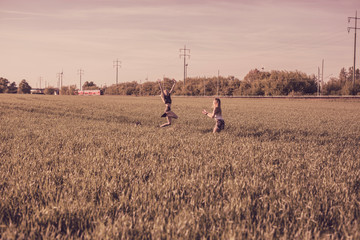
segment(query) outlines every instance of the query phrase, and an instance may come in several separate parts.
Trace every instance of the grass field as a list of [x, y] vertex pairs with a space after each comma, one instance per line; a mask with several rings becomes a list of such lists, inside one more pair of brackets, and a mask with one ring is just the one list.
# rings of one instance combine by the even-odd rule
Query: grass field
[[75, 238], [190, 239], [261, 239], [360, 238], [360, 100], [226, 99], [222, 99], [223, 116], [226, 122], [225, 130], [219, 134], [211, 133], [215, 122], [201, 114], [201, 109], [211, 110], [212, 98], [173, 98], [172, 109], [179, 117], [172, 126], [165, 128], [157, 127], [166, 120], [159, 117], [165, 108], [159, 97], [127, 97], [105, 96], [90, 97], [68, 96], [3, 95], [0, 99], [0, 238], [6, 239], [19, 238]]

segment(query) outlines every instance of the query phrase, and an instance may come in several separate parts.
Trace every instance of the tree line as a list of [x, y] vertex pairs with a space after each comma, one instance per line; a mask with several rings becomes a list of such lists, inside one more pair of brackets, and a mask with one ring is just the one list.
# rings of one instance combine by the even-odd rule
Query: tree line
[[22, 93], [27, 94], [25, 93], [30, 93], [31, 89], [31, 87], [27, 82], [24, 78], [20, 83], [18, 87], [15, 82], [10, 83], [6, 78], [4, 78], [0, 77], [0, 93]]
[[[332, 77], [327, 83], [320, 83], [320, 88], [318, 89], [318, 78], [314, 75], [308, 75], [299, 71], [281, 71], [277, 70], [267, 71], [262, 71], [258, 69], [250, 70], [243, 80], [230, 76], [226, 77], [222, 76], [188, 78], [184, 85], [184, 81], [178, 81], [174, 90], [174, 95], [197, 96], [211, 96], [215, 95], [226, 96], [276, 96], [299, 95], [316, 95], [319, 90], [322, 95], [360, 95], [360, 81], [358, 77], [354, 83], [353, 78], [353, 69], [351, 66], [348, 70], [342, 68], [338, 77]], [[81, 88], [84, 90], [90, 90], [101, 89], [106, 95], [124, 95], [143, 96], [160, 95], [158, 83], [149, 81], [141, 84], [135, 81], [122, 83], [109, 86], [99, 87], [93, 82], [86, 81]], [[15, 82], [10, 83], [6, 78], [0, 78], [0, 93], [30, 93], [31, 88], [29, 84], [23, 79], [17, 87]], [[61, 87], [60, 89], [52, 87], [45, 88], [44, 94], [51, 94], [58, 93], [62, 95], [76, 95], [78, 90], [75, 85]], [[168, 78], [164, 78], [163, 83], [166, 88], [170, 88], [174, 79]], [[356, 76], [360, 75], [359, 69], [356, 69]]]
[[[353, 68], [346, 69], [342, 68], [338, 77], [333, 77], [327, 82], [323, 83], [314, 75], [308, 75], [299, 71], [281, 71], [277, 70], [269, 71], [262, 71], [258, 69], [250, 70], [242, 81], [232, 76], [226, 77], [221, 76], [188, 78], [185, 83], [179, 80], [174, 89], [174, 95], [197, 96], [211, 96], [215, 95], [228, 96], [277, 96], [300, 95], [316, 95], [318, 92], [323, 95], [360, 95], [360, 80], [357, 78], [354, 85], [353, 78]], [[105, 94], [116, 95], [134, 95], [138, 96], [149, 95], [156, 95], [160, 94], [159, 88], [157, 82], [146, 82], [142, 84], [132, 81], [109, 86], [103, 89]], [[171, 88], [172, 79], [165, 77], [164, 82], [166, 88]], [[359, 69], [356, 69], [356, 76], [360, 76]]]
[[342, 68], [340, 72], [339, 77], [333, 77], [324, 85], [322, 90], [323, 94], [328, 95], [360, 95], [360, 78], [359, 80], [360, 73], [359, 69], [356, 69], [355, 73], [356, 79], [354, 83], [353, 78], [353, 67], [350, 67], [347, 72], [345, 68]]

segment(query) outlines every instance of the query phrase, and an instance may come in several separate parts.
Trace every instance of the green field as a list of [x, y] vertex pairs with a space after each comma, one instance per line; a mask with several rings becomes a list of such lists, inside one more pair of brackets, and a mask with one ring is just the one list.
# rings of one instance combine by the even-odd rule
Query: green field
[[360, 100], [223, 99], [222, 100], [223, 115], [226, 122], [225, 130], [219, 134], [212, 134], [214, 121], [201, 114], [202, 109], [211, 110], [212, 98], [188, 98], [174, 97], [172, 109], [179, 117], [172, 126], [165, 128], [157, 127], [166, 120], [159, 117], [163, 112], [164, 106], [159, 97], [77, 96], [55, 96], [9, 95], [1, 94], [0, 102], [0, 239], [23, 238], [87, 238], [104, 239], [108, 238], [157, 239], [261, 239], [360, 238]]

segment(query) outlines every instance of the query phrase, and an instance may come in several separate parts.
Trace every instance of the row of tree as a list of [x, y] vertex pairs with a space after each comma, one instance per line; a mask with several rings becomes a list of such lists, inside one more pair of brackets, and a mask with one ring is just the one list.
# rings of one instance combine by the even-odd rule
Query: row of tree
[[335, 77], [331, 78], [326, 84], [325, 83], [322, 89], [322, 93], [326, 95], [359, 95], [360, 93], [360, 81], [359, 79], [360, 73], [359, 69], [356, 69], [355, 74], [355, 76], [357, 76], [356, 80], [354, 82], [353, 73], [353, 67], [350, 67], [347, 72], [345, 68], [342, 68], [340, 72], [339, 77]]
[[31, 86], [28, 84], [26, 80], [22, 80], [19, 85], [18, 87], [15, 82], [10, 83], [6, 78], [4, 78], [0, 77], [0, 93], [30, 93], [31, 90]]
[[[353, 81], [353, 69], [349, 68], [347, 72], [345, 68], [342, 68], [338, 77], [332, 77], [327, 83], [321, 83], [315, 75], [308, 75], [299, 71], [261, 71], [257, 69], [251, 70], [241, 81], [233, 76], [225, 77], [221, 76], [217, 77], [199, 77], [186, 79], [186, 84], [182, 81], [178, 81], [174, 89], [174, 95], [199, 96], [205, 95], [208, 96], [216, 95], [229, 96], [236, 96], [247, 95], [254, 96], [259, 95], [263, 96], [312, 95], [319, 93], [326, 95], [355, 95], [360, 94], [360, 80]], [[134, 95], [138, 96], [159, 95], [160, 93], [159, 87], [157, 82], [147, 82], [140, 84], [134, 81], [132, 82], [126, 82], [101, 88], [104, 94], [113, 95]], [[6, 79], [0, 77], [0, 93], [30, 93], [31, 88], [26, 80], [22, 80], [18, 88], [15, 82], [11, 83]], [[59, 89], [49, 87], [45, 89], [44, 94], [50, 94], [58, 93], [62, 95], [76, 95], [78, 90], [74, 84], [70, 86], [64, 86]], [[86, 81], [81, 88], [85, 90], [101, 89], [95, 83]], [[170, 89], [174, 79], [166, 78], [163, 81], [165, 88]], [[359, 69], [356, 69], [356, 76], [360, 76]]]
[[[185, 86], [183, 81], [179, 81], [175, 87], [174, 91], [174, 95], [200, 96], [203, 95], [210, 96], [214, 95], [231, 96], [276, 96], [299, 95], [315, 95], [318, 93], [324, 95], [355, 95], [360, 94], [360, 80], [353, 81], [353, 71], [350, 67], [348, 71], [343, 67], [338, 77], [333, 77], [327, 83], [323, 83], [314, 75], [308, 75], [299, 71], [261, 71], [257, 69], [251, 70], [241, 81], [233, 76], [225, 77], [200, 77], [187, 79]], [[110, 86], [103, 89], [105, 94], [120, 95], [157, 95], [160, 93], [158, 83], [154, 82], [147, 82], [140, 84], [133, 82], [128, 82]], [[171, 89], [172, 79], [166, 78], [164, 82], [166, 88]], [[358, 68], [355, 75], [360, 76]]]

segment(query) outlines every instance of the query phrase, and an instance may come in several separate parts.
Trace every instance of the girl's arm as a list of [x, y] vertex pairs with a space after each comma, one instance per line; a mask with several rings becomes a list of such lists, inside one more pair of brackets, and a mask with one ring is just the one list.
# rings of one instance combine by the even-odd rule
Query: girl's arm
[[209, 116], [207, 117], [214, 118], [215, 116], [215, 111], [214, 109], [213, 113], [210, 113], [208, 112], [204, 109], [202, 112], [203, 114]]
[[174, 82], [172, 87], [170, 91], [169, 90], [169, 94], [170, 92], [171, 94], [174, 89], [176, 82], [176, 80], [173, 80], [173, 82]]
[[161, 80], [159, 79], [158, 81], [161, 92], [161, 94], [165, 94], [163, 92], [162, 84], [161, 86]]

